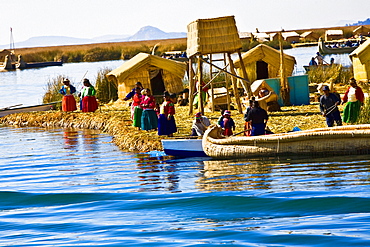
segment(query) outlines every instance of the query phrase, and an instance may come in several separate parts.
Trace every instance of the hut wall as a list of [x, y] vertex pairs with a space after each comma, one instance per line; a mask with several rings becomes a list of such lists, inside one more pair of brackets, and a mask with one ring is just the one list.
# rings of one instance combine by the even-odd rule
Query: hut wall
[[165, 70], [163, 70], [163, 72], [162, 76], [166, 90], [171, 93], [176, 93], [176, 94], [180, 92], [184, 89], [182, 79]]
[[119, 99], [123, 99], [135, 86], [136, 81], [137, 82], [141, 82], [144, 88], [150, 88], [150, 81], [148, 72], [146, 68], [144, 68], [134, 72], [128, 77], [123, 81], [119, 81], [118, 84], [118, 95]]
[[352, 60], [353, 66], [354, 76], [357, 81], [367, 81], [370, 79], [369, 74], [370, 76], [370, 62], [364, 63], [366, 64], [361, 63], [360, 59], [357, 57], [353, 57]]
[[325, 37], [325, 41], [327, 41], [338, 40], [343, 39], [343, 35], [327, 35], [326, 33]]
[[292, 36], [288, 37], [284, 40], [290, 43], [295, 42], [299, 42], [300, 38], [299, 36]]

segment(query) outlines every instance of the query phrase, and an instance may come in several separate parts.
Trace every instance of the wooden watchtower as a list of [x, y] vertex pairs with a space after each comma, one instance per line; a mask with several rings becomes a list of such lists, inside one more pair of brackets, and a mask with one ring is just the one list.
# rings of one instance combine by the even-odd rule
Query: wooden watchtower
[[[199, 93], [206, 87], [210, 86], [211, 90], [212, 103], [214, 103], [213, 82], [213, 68], [224, 73], [231, 78], [233, 91], [239, 112], [242, 113], [242, 108], [239, 93], [237, 86], [237, 78], [241, 81], [244, 89], [250, 97], [251, 95], [250, 82], [248, 81], [247, 74], [245, 70], [244, 64], [241, 64], [242, 78], [236, 74], [235, 67], [230, 55], [237, 52], [241, 62], [241, 49], [242, 47], [235, 21], [234, 16], [223, 17], [208, 19], [199, 19], [188, 24], [187, 41], [187, 54], [189, 58], [189, 103], [190, 107], [189, 114], [193, 114], [193, 104], [194, 96], [198, 93], [198, 110], [203, 113], [204, 111], [204, 101]], [[203, 63], [207, 63], [210, 67], [210, 79], [208, 83], [202, 86], [203, 78]], [[212, 60], [212, 54], [223, 54], [223, 59], [216, 60]], [[224, 68], [222, 68], [214, 63], [214, 61], [224, 60]], [[226, 84], [228, 103], [228, 107], [230, 107], [229, 90], [227, 79]], [[212, 110], [214, 111], [214, 105], [212, 104]], [[199, 82], [196, 86], [195, 81]]]

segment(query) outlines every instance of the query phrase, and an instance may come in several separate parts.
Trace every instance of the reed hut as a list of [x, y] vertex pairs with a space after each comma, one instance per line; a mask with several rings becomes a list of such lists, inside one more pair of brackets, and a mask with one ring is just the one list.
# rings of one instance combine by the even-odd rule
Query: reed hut
[[289, 32], [284, 32], [283, 31], [282, 36], [284, 40], [285, 41], [290, 43], [294, 43], [299, 42], [300, 38], [300, 36], [297, 32], [293, 31]]
[[369, 39], [361, 45], [356, 49], [349, 55], [353, 65], [354, 78], [358, 81], [362, 81], [369, 82], [370, 78], [370, 39]]
[[366, 36], [364, 35], [368, 35], [368, 33], [370, 30], [369, 28], [362, 26], [361, 26], [357, 27], [357, 28], [353, 30], [353, 34], [356, 35], [360, 36], [361, 35]]
[[[213, 91], [213, 69], [217, 69], [218, 71], [226, 74], [231, 77], [234, 93], [234, 95], [238, 96], [238, 92], [236, 84], [236, 72], [231, 58], [231, 54], [237, 52], [241, 56], [240, 52], [242, 47], [241, 41], [238, 32], [235, 21], [234, 16], [225, 16], [227, 17], [222, 17], [207, 19], [199, 19], [188, 24], [187, 29], [187, 53], [189, 57], [190, 98], [189, 99], [190, 107], [189, 114], [192, 114], [193, 108], [193, 102], [194, 92], [198, 96], [197, 100], [198, 110], [203, 113], [203, 97], [199, 97], [199, 95], [206, 86], [210, 86], [212, 93]], [[207, 83], [210, 85], [204, 85], [202, 88], [203, 80], [203, 63], [207, 63], [210, 67], [211, 80]], [[223, 54], [224, 69], [213, 63], [214, 62], [212, 54]], [[236, 101], [238, 106], [239, 112], [242, 113], [242, 109], [239, 97], [236, 97]], [[244, 76], [243, 77], [244, 81], [250, 93], [250, 86]], [[196, 76], [194, 76], [195, 73], [193, 63], [196, 62]], [[208, 61], [202, 57], [205, 56], [210, 57], [209, 61]], [[226, 81], [226, 90], [229, 88], [227, 80]], [[201, 83], [195, 83], [195, 77]], [[212, 112], [214, 109], [214, 105], [212, 105]], [[228, 104], [230, 108], [230, 100]], [[213, 93], [210, 94], [213, 98]]]
[[253, 36], [255, 40], [256, 40], [260, 42], [266, 42], [270, 40], [270, 38], [269, 34], [262, 32], [264, 33], [259, 33], [259, 32], [257, 33], [252, 33]]
[[135, 82], [141, 82], [144, 88], [148, 88], [151, 89], [153, 95], [158, 96], [162, 96], [164, 91], [168, 91], [172, 93], [180, 93], [183, 89], [183, 80], [187, 67], [186, 63], [176, 61], [162, 58], [157, 56], [144, 53], [139, 53], [131, 59], [124, 63], [119, 67], [107, 74], [108, 80], [112, 81], [118, 86], [118, 98], [123, 99], [135, 86]]
[[[242, 59], [244, 63], [247, 74], [248, 79], [252, 82], [261, 79], [274, 78], [279, 76], [280, 66], [280, 52], [273, 48], [264, 44], [260, 44], [242, 55]], [[293, 72], [296, 61], [294, 57], [286, 54], [284, 54], [285, 70], [285, 76], [291, 76]], [[235, 59], [234, 64], [237, 70], [238, 74], [242, 74], [241, 67], [241, 63], [240, 59]]]
[[270, 42], [271, 41], [279, 41], [279, 33], [269, 33]]
[[320, 36], [318, 33], [311, 31], [307, 31], [305, 32], [300, 35], [300, 39], [304, 40], [305, 41], [319, 41], [317, 40], [321, 37]]
[[344, 35], [343, 37], [343, 30], [326, 30], [325, 35], [325, 41], [327, 41], [343, 39]]
[[12, 54], [12, 51], [5, 49], [1, 50], [0, 51], [0, 62], [3, 62], [4, 61], [6, 56], [8, 55], [8, 58], [12, 56], [13, 52]]

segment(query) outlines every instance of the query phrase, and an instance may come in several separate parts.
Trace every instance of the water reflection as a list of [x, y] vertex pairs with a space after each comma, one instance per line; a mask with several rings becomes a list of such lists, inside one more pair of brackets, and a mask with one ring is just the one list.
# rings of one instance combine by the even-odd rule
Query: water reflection
[[321, 158], [314, 159], [270, 160], [211, 160], [203, 161], [204, 165], [204, 169], [196, 182], [197, 189], [204, 191], [227, 191], [250, 190], [280, 190], [284, 191], [309, 190], [313, 190], [321, 188], [336, 189], [354, 185], [370, 185], [370, 162], [367, 156], [363, 156], [361, 161], [352, 161], [357, 156], [349, 156], [329, 159]]
[[166, 157], [162, 156], [154, 157], [143, 155], [145, 156], [140, 155], [137, 160], [138, 175], [138, 179], [141, 186], [139, 191], [149, 191], [164, 190], [174, 192], [181, 192], [179, 189], [179, 181], [180, 181], [178, 168], [176, 163], [165, 163]]

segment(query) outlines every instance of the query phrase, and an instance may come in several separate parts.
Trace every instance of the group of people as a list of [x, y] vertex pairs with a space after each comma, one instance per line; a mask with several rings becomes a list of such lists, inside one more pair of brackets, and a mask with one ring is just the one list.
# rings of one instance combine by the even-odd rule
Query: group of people
[[315, 57], [312, 57], [309, 63], [309, 66], [311, 66], [324, 65], [324, 63], [327, 65], [333, 65], [334, 63], [334, 58], [332, 58], [330, 59], [330, 63], [327, 63], [324, 59], [322, 55], [321, 56], [320, 52], [317, 52]]
[[[83, 112], [93, 112], [98, 109], [98, 105], [97, 101], [95, 97], [96, 93], [95, 89], [88, 79], [85, 78], [83, 81], [83, 87], [78, 96], [80, 99], [80, 110]], [[63, 79], [63, 85], [59, 91], [59, 93], [63, 95], [62, 102], [62, 111], [68, 112], [77, 110], [77, 106], [76, 101], [74, 95], [76, 92], [76, 88], [71, 84], [69, 79]]]
[[[342, 101], [336, 94], [330, 92], [330, 88], [324, 85], [322, 89], [324, 93], [320, 98], [320, 110], [323, 116], [326, 117], [326, 122], [328, 127], [332, 127], [335, 121], [337, 126], [341, 126], [343, 122], [352, 124], [356, 122], [359, 116], [361, 107], [364, 102], [364, 94], [361, 88], [357, 84], [356, 80], [352, 77], [349, 82], [350, 85], [347, 89], [345, 93]], [[343, 111], [343, 117], [341, 117], [338, 107], [339, 104], [346, 104]]]
[[133, 126], [140, 130], [157, 130], [159, 135], [173, 136], [173, 133], [177, 133], [177, 128], [174, 116], [175, 114], [175, 109], [174, 105], [177, 101], [176, 94], [170, 94], [169, 92], [165, 91], [163, 96], [164, 100], [162, 104], [160, 105], [157, 103], [149, 88], [143, 88], [141, 82], [137, 82], [134, 89], [129, 93], [125, 96], [124, 100], [132, 99], [131, 108], [131, 117], [133, 121]]

